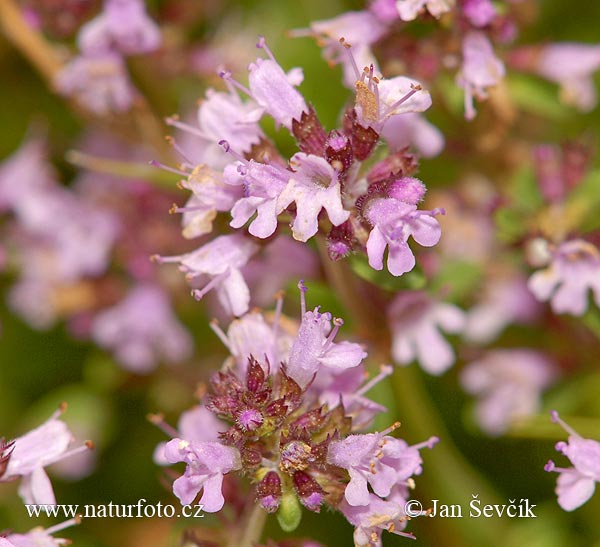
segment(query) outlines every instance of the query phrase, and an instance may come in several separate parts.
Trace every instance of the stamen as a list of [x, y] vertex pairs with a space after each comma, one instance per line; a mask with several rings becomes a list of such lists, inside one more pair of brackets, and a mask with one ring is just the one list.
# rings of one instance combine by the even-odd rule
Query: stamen
[[340, 328], [344, 323], [343, 319], [339, 318], [334, 318], [333, 321], [334, 326], [327, 338], [323, 346], [322, 351], [326, 351], [332, 343]]
[[396, 421], [389, 427], [380, 433], [380, 435], [384, 436], [387, 435], [397, 429], [401, 426], [401, 422], [397, 421]]
[[349, 58], [354, 71], [355, 71], [356, 80], [361, 80], [361, 72], [358, 68], [356, 61], [351, 51], [351, 44], [347, 43], [343, 37], [339, 38], [339, 42], [345, 49]]
[[381, 365], [380, 369], [380, 373], [369, 381], [362, 387], [356, 392], [356, 395], [362, 396], [384, 379], [392, 374], [394, 369], [392, 365]]
[[214, 288], [219, 285], [222, 281], [230, 275], [230, 271], [228, 267], [226, 271], [214, 277], [201, 289], [195, 289], [191, 291], [192, 296], [197, 300], [201, 300], [204, 296]]
[[388, 108], [386, 113], [392, 112], [394, 110], [413, 96], [413, 95], [422, 90], [422, 86], [418, 85], [411, 84], [411, 90], [405, 95], [400, 99], [394, 103], [390, 106]]
[[187, 167], [192, 168], [194, 167], [194, 163], [186, 154], [181, 147], [180, 147], [172, 136], [165, 136], [165, 139], [181, 157], [187, 165]]
[[179, 121], [177, 116], [166, 117], [164, 121], [165, 121], [166, 125], [171, 126], [200, 137], [206, 140], [212, 140], [207, 135], [198, 128], [192, 126], [186, 123]]
[[304, 281], [300, 280], [298, 284], [298, 287], [301, 293], [300, 297], [301, 299], [301, 314], [303, 317], [306, 313], [306, 305], [305, 294], [308, 290], [306, 286], [304, 285]]
[[219, 73], [219, 75], [221, 78], [250, 97], [252, 97], [251, 91], [246, 87], [233, 78], [230, 70], [224, 70]]
[[86, 451], [90, 450], [94, 448], [93, 441], [85, 441], [85, 443], [79, 446], [67, 451], [61, 455], [61, 460], [66, 459], [70, 457]]
[[179, 214], [206, 210], [206, 206], [202, 205], [180, 207], [176, 205], [178, 204], [173, 204], [169, 210], [169, 214]]
[[173, 427], [164, 420], [164, 414], [148, 414], [147, 418], [152, 424], [156, 426], [164, 432], [168, 437], [172, 438], [176, 438], [180, 436], [179, 432]]
[[156, 254], [152, 255], [151, 254], [150, 260], [153, 262], [160, 263], [158, 264], [173, 263], [180, 262], [184, 255], [168, 256], [163, 256]]
[[72, 526], [77, 525], [81, 522], [81, 516], [78, 516], [71, 519], [67, 520], [63, 522], [45, 529], [46, 533], [51, 535], [64, 529]]
[[230, 154], [236, 158], [239, 161], [243, 162], [244, 164], [248, 163], [248, 160], [243, 156], [232, 149], [228, 141], [224, 139], [218, 142], [219, 145], [223, 148], [225, 152]]
[[273, 54], [270, 49], [266, 43], [266, 40], [264, 36], [260, 35], [259, 36], [259, 40], [257, 44], [256, 43], [256, 47], [260, 49], [264, 49], [267, 54], [272, 61], [277, 62]]
[[183, 176], [187, 178], [190, 174], [186, 172], [185, 171], [173, 168], [161, 163], [156, 160], [152, 160], [148, 163], [153, 166], [175, 174]]
[[551, 410], [551, 418], [552, 422], [556, 423], [562, 427], [566, 431], [571, 435], [580, 438], [582, 437], [572, 428], [562, 420], [556, 410]]
[[282, 314], [283, 300], [285, 295], [284, 291], [278, 291], [275, 296], [276, 300], [276, 306], [275, 313], [273, 321], [273, 329], [272, 327], [274, 339], [277, 340], [280, 322]]
[[428, 439], [428, 440], [418, 444], [412, 445], [412, 448], [420, 449], [423, 448], [428, 447], [426, 448], [432, 449], [440, 440], [437, 436], [433, 436]]

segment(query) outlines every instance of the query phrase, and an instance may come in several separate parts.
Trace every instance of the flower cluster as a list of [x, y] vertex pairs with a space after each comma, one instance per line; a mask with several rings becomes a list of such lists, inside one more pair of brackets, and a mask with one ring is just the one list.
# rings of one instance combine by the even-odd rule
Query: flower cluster
[[[227, 93], [209, 90], [198, 111], [198, 129], [173, 118], [166, 120], [169, 125], [199, 137], [203, 142], [199, 153], [184, 152], [174, 143], [184, 156], [180, 173], [187, 178], [179, 184], [193, 193], [185, 207], [174, 207], [174, 211], [183, 214], [184, 236], [195, 237], [211, 233], [215, 216], [220, 212], [231, 213], [230, 226], [235, 229], [247, 228], [251, 238], [239, 232], [219, 236], [191, 253], [173, 257], [156, 257], [159, 262], [177, 262], [195, 288], [193, 295], [199, 299], [212, 289], [216, 289], [221, 303], [230, 314], [240, 316], [248, 310], [249, 292], [240, 270], [279, 230], [281, 222], [289, 222], [293, 238], [304, 243], [318, 234], [325, 234], [330, 258], [336, 261], [354, 252], [366, 252], [371, 268], [383, 270], [384, 254], [388, 248], [387, 268], [394, 276], [413, 270], [415, 258], [408, 244], [410, 237], [423, 246], [433, 246], [440, 240], [441, 231], [436, 216], [444, 213], [443, 209], [421, 210], [417, 208], [426, 191], [425, 185], [413, 176], [417, 167], [416, 157], [391, 137], [391, 154], [375, 162], [372, 154], [381, 138], [387, 140], [385, 129], [413, 113], [422, 112], [430, 106], [432, 100], [417, 81], [402, 77], [383, 79], [376, 76], [372, 65], [358, 70], [351, 46], [342, 38], [339, 45], [354, 67], [355, 102], [345, 110], [342, 127], [326, 132], [314, 110], [296, 89], [303, 77], [299, 67], [285, 73], [261, 36], [257, 46], [268, 56], [250, 64], [248, 88], [234, 79], [229, 71], [220, 73], [228, 88]], [[270, 115], [278, 126], [284, 126], [295, 138], [300, 151], [287, 160], [281, 157], [258, 123], [264, 115]], [[239, 91], [249, 98], [242, 101]]]
[[159, 28], [147, 15], [144, 0], [104, 0], [102, 12], [80, 28], [77, 40], [79, 55], [72, 59], [57, 75], [55, 85], [60, 93], [75, 98], [82, 107], [98, 115], [104, 115], [129, 109], [135, 97], [135, 91], [129, 79], [125, 64], [125, 56], [144, 54], [155, 50], [160, 46], [161, 40]]
[[340, 510], [356, 528], [355, 545], [362, 547], [380, 546], [382, 530], [413, 537], [403, 531], [408, 520], [403, 508], [415, 483], [412, 477], [422, 472], [421, 448], [434, 446], [437, 438], [412, 446], [390, 434], [399, 424], [377, 433], [361, 433], [375, 415], [385, 409], [364, 396], [368, 389], [391, 372], [390, 367], [383, 367], [380, 375], [365, 384], [362, 362], [366, 355], [360, 344], [334, 341], [343, 321], [319, 310], [306, 310], [304, 296], [305, 288], [301, 283], [302, 319], [295, 335], [282, 327], [281, 302], [271, 324], [259, 312], [251, 312], [233, 322], [226, 333], [212, 325], [231, 353], [222, 370], [214, 374], [200, 406], [187, 413], [175, 432], [156, 419], [174, 438], [159, 447], [155, 458], [161, 463], [186, 463], [185, 473], [173, 482], [173, 491], [183, 504], [191, 504], [202, 490], [200, 502], [208, 512], [220, 511], [225, 502], [222, 488], [224, 476], [237, 472], [254, 483], [255, 500], [267, 513], [276, 513], [282, 528], [288, 531], [295, 529], [300, 519], [300, 505], [315, 513], [326, 507]]

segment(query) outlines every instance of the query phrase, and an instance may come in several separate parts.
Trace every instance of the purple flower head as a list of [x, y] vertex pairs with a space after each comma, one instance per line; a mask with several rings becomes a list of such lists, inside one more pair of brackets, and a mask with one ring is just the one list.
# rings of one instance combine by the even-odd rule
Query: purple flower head
[[583, 438], [562, 420], [556, 411], [551, 411], [552, 421], [562, 426], [569, 434], [568, 442], [559, 442], [556, 446], [557, 451], [568, 457], [574, 467], [568, 468], [559, 468], [550, 460], [545, 467], [545, 471], [554, 471], [559, 473], [556, 490], [559, 505], [566, 511], [573, 511], [588, 501], [594, 493], [596, 482], [600, 482], [600, 442]]
[[[411, 235], [420, 244], [428, 247], [437, 244], [441, 236], [441, 228], [435, 216], [444, 212], [440, 209], [429, 211], [418, 211], [415, 199], [422, 197], [422, 193], [409, 191], [416, 185], [412, 185], [402, 191], [403, 184], [392, 185], [392, 195], [388, 197], [376, 197], [366, 201], [362, 211], [364, 217], [372, 227], [366, 246], [370, 266], [377, 270], [383, 270], [383, 260], [385, 249], [389, 247], [387, 266], [392, 275], [399, 276], [413, 269], [415, 265], [415, 258], [407, 242]], [[398, 195], [402, 200], [393, 196]]]
[[[44, 468], [52, 464], [88, 449], [91, 445], [86, 444], [76, 448], [69, 450], [73, 437], [66, 424], [59, 419], [67, 405], [62, 405], [49, 419], [40, 426], [24, 435], [14, 440], [8, 452], [8, 461], [2, 464], [4, 472], [0, 477], [0, 481], [8, 481], [20, 476], [22, 480], [18, 492], [26, 504], [55, 504], [56, 502], [52, 486]], [[7, 453], [6, 448], [0, 456], [5, 457]]]
[[558, 83], [561, 87], [561, 98], [565, 103], [573, 105], [582, 111], [589, 111], [597, 105], [597, 96], [595, 84], [593, 80], [593, 73], [600, 69], [600, 45], [593, 45], [567, 42], [551, 44], [544, 47], [539, 55], [535, 69], [538, 74], [551, 81]]
[[75, 98], [81, 106], [99, 116], [103, 116], [113, 112], [122, 112], [128, 110], [132, 105], [135, 93], [127, 75], [123, 60], [119, 55], [108, 52], [98, 56], [78, 56], [66, 65], [56, 76], [55, 84], [58, 91], [63, 95]]
[[295, 89], [303, 80], [302, 70], [296, 67], [286, 74], [277, 62], [263, 37], [260, 37], [257, 47], [265, 50], [269, 59], [260, 58], [249, 65], [249, 93], [259, 106], [275, 120], [276, 124], [285, 126], [290, 132], [292, 128], [292, 120], [300, 120], [303, 112], [308, 113], [309, 109], [300, 93]]
[[353, 539], [355, 547], [382, 547], [382, 534], [384, 530], [407, 538], [416, 539], [412, 534], [403, 532], [408, 520], [404, 512], [404, 503], [393, 500], [384, 500], [373, 494], [368, 494], [368, 504], [360, 506], [353, 506], [343, 501], [339, 508], [350, 523], [355, 526]]
[[159, 361], [178, 362], [188, 357], [192, 349], [192, 341], [190, 336], [174, 315], [168, 298], [161, 288], [149, 284], [136, 286], [120, 303], [98, 314], [94, 320], [92, 327], [92, 337], [101, 347], [115, 352], [117, 360], [126, 368], [138, 373], [146, 373], [152, 370]]
[[404, 21], [411, 21], [417, 18], [420, 12], [427, 10], [431, 15], [437, 18], [454, 8], [455, 0], [397, 0], [396, 5], [400, 18]]
[[497, 12], [491, 0], [462, 0], [462, 11], [465, 16], [472, 25], [479, 28], [487, 26], [493, 21], [497, 14]]
[[172, 212], [182, 213], [183, 236], [188, 239], [211, 233], [213, 221], [218, 212], [230, 211], [236, 200], [241, 197], [240, 189], [224, 183], [222, 175], [203, 164], [194, 168], [187, 180], [181, 182], [180, 186], [193, 192], [184, 207], [173, 207]]
[[160, 31], [156, 23], [149, 18], [146, 12], [143, 0], [105, 0], [103, 12], [81, 28], [78, 37], [78, 44], [81, 51], [86, 55], [97, 55], [113, 51], [117, 51], [126, 55], [133, 55], [147, 53], [159, 48], [161, 40]]
[[380, 433], [357, 435], [351, 435], [340, 441], [335, 441], [330, 444], [327, 459], [333, 465], [347, 469], [350, 476], [350, 481], [346, 487], [345, 494], [346, 501], [352, 506], [364, 506], [369, 504], [370, 498], [368, 487], [369, 484], [377, 496], [386, 497], [390, 495], [393, 486], [399, 483], [405, 483], [412, 475], [419, 475], [422, 471], [422, 460], [419, 454], [419, 449], [426, 446], [430, 448], [439, 440], [433, 437], [425, 443], [409, 447], [406, 442], [387, 435], [391, 431], [401, 424], [397, 423], [390, 429]]
[[186, 278], [191, 282], [195, 283], [208, 277], [209, 280], [202, 289], [194, 289], [192, 293], [195, 298], [199, 300], [211, 290], [216, 290], [219, 301], [227, 313], [236, 316], [242, 315], [248, 310], [250, 297], [248, 288], [240, 271], [257, 249], [257, 245], [240, 234], [220, 236], [192, 252], [182, 255], [170, 257], [154, 256], [155, 260], [162, 263], [171, 262], [179, 262], [181, 271], [186, 272]]
[[528, 287], [535, 297], [541, 301], [551, 301], [551, 306], [555, 313], [567, 313], [578, 316], [584, 314], [588, 306], [588, 290], [592, 291], [596, 304], [600, 307], [600, 253], [594, 245], [581, 239], [575, 239], [562, 243], [551, 252], [551, 261], [549, 267], [535, 273], [529, 278]]
[[203, 493], [199, 503], [204, 505], [203, 509], [208, 512], [217, 512], [224, 506], [224, 499], [221, 489], [224, 475], [230, 472], [241, 468], [241, 461], [239, 451], [232, 447], [224, 445], [218, 442], [207, 442], [191, 441], [175, 438], [168, 442], [165, 448], [165, 458], [169, 463], [186, 462], [186, 469], [184, 475], [174, 481], [173, 492], [180, 500], [182, 504], [187, 505], [192, 503], [202, 488]]
[[498, 435], [504, 432], [515, 419], [532, 415], [539, 410], [541, 392], [550, 385], [556, 376], [553, 364], [543, 355], [533, 350], [520, 349], [490, 351], [480, 360], [470, 363], [461, 373], [461, 384], [466, 391], [479, 397], [476, 409], [477, 420], [483, 429], [491, 435]]
[[296, 338], [292, 346], [286, 373], [302, 387], [307, 386], [322, 366], [337, 369], [346, 369], [358, 366], [367, 355], [360, 345], [346, 341], [335, 343], [334, 339], [339, 329], [343, 324], [342, 319], [333, 319], [333, 328], [331, 327], [332, 319], [331, 314], [320, 312], [318, 307], [311, 311], [306, 311], [306, 307], [304, 293], [306, 289], [301, 281], [299, 285], [301, 291], [302, 321]]
[[296, 206], [296, 216], [292, 226], [293, 239], [304, 242], [316, 234], [318, 230], [318, 217], [321, 209], [325, 209], [331, 223], [335, 226], [342, 224], [349, 218], [350, 213], [343, 208], [341, 196], [341, 187], [335, 170], [326, 160], [320, 157], [297, 152], [290, 160], [290, 164], [293, 170], [287, 184], [278, 199], [277, 209], [281, 212], [293, 202]]
[[414, 360], [418, 360], [422, 368], [430, 374], [439, 375], [446, 371], [455, 362], [455, 355], [451, 345], [442, 336], [440, 329], [452, 333], [462, 332], [465, 322], [465, 313], [454, 305], [445, 303], [438, 303], [430, 299], [425, 293], [418, 291], [409, 291], [399, 293], [390, 306], [388, 313], [392, 337], [392, 356], [395, 362], [406, 365]]
[[462, 69], [457, 77], [457, 84], [464, 89], [465, 93], [464, 99], [466, 119], [471, 120], [475, 117], [476, 113], [473, 103], [474, 96], [481, 100], [487, 98], [487, 88], [497, 85], [505, 75], [505, 68], [503, 63], [496, 57], [492, 46], [485, 34], [479, 31], [471, 31], [464, 37], [462, 49], [463, 57]]

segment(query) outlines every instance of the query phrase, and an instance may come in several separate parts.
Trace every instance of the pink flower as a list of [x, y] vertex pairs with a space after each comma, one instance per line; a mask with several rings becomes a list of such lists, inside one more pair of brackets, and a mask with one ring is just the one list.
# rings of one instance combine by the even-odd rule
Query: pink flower
[[249, 65], [249, 87], [251, 96], [261, 108], [275, 120], [276, 124], [285, 126], [288, 130], [292, 130], [292, 120], [300, 120], [303, 112], [308, 113], [309, 109], [300, 93], [295, 89], [303, 80], [302, 70], [296, 67], [286, 74], [274, 57], [262, 36], [258, 42], [257, 47], [265, 50], [269, 58], [267, 59], [260, 58]]
[[[227, 425], [218, 418], [204, 406], [198, 405], [184, 412], [179, 417], [177, 430], [176, 430], [164, 422], [161, 416], [153, 416], [149, 419], [167, 434], [170, 438], [182, 438], [188, 441], [217, 441], [219, 434], [227, 429]], [[155, 449], [153, 460], [159, 465], [170, 465], [165, 456], [166, 442], [161, 442]]]
[[56, 501], [52, 486], [44, 468], [89, 448], [85, 445], [69, 450], [73, 437], [66, 424], [58, 418], [67, 406], [64, 405], [45, 422], [41, 426], [14, 440], [11, 448], [3, 450], [5, 457], [8, 453], [8, 462], [3, 472], [0, 476], [0, 481], [8, 481], [20, 476], [22, 480], [18, 492], [26, 504], [55, 504]]
[[[424, 186], [416, 179], [405, 178], [397, 180], [388, 193], [389, 197], [376, 197], [367, 201], [363, 209], [362, 214], [372, 227], [366, 246], [370, 266], [377, 270], [383, 270], [383, 260], [385, 249], [389, 247], [387, 266], [392, 275], [399, 276], [413, 269], [415, 265], [415, 258], [407, 242], [411, 235], [420, 244], [428, 247], [437, 244], [441, 236], [441, 228], [435, 216], [444, 212], [440, 209], [429, 211], [418, 211], [416, 203], [420, 200], [424, 192]], [[412, 188], [419, 190], [412, 198], [410, 194]]]
[[392, 152], [398, 151], [408, 146], [413, 146], [421, 156], [428, 158], [436, 156], [443, 150], [445, 142], [444, 137], [440, 130], [432, 124], [427, 121], [424, 116], [417, 113], [407, 112], [400, 116], [394, 116], [387, 121], [383, 127], [381, 134], [388, 144]]
[[579, 239], [575, 239], [561, 243], [557, 248], [551, 250], [549, 267], [533, 274], [529, 279], [528, 287], [537, 299], [541, 301], [551, 301], [552, 308], [555, 313], [567, 313], [578, 316], [583, 314], [588, 306], [588, 290], [592, 291], [596, 304], [600, 307], [600, 253], [596, 247], [589, 242]]
[[259, 247], [250, 240], [239, 234], [220, 236], [192, 252], [177, 256], [167, 257], [154, 256], [159, 263], [179, 262], [179, 269], [186, 273], [186, 278], [194, 284], [207, 278], [209, 279], [202, 289], [194, 289], [192, 293], [195, 298], [199, 300], [214, 288], [220, 303], [226, 312], [232, 315], [238, 316], [242, 315], [248, 310], [250, 297], [249, 290], [240, 271]]
[[116, 359], [126, 368], [137, 373], [147, 373], [155, 367], [158, 361], [179, 362], [191, 355], [192, 343], [190, 335], [178, 321], [173, 312], [168, 297], [160, 287], [147, 284], [134, 287], [124, 299], [116, 305], [99, 313], [94, 319], [92, 327], [92, 337], [101, 347], [115, 352]]
[[99, 116], [103, 116], [113, 112], [122, 112], [128, 110], [132, 105], [135, 93], [127, 74], [123, 60], [118, 54], [108, 52], [97, 56], [78, 56], [68, 63], [58, 74], [55, 81], [56, 89], [63, 95], [75, 98], [81, 106]]
[[224, 506], [224, 499], [221, 489], [224, 475], [230, 472], [241, 468], [241, 461], [239, 451], [235, 448], [223, 445], [218, 442], [209, 442], [189, 441], [179, 438], [175, 438], [168, 442], [165, 449], [165, 458], [169, 463], [186, 462], [185, 474], [174, 481], [172, 490], [184, 506], [192, 503], [201, 489], [203, 493], [199, 503], [203, 505], [203, 510], [209, 512], [217, 512]]
[[53, 534], [75, 524], [79, 524], [79, 519], [74, 518], [53, 526], [46, 529], [39, 527], [34, 528], [25, 534], [8, 534], [6, 538], [0, 536], [0, 547], [59, 547], [72, 543], [66, 539], [52, 537]]
[[421, 11], [426, 9], [432, 16], [438, 18], [443, 14], [451, 10], [455, 4], [455, 0], [397, 0], [396, 5], [400, 18], [404, 21], [411, 21], [417, 18], [417, 17]]
[[559, 505], [566, 511], [573, 511], [588, 501], [594, 493], [596, 482], [600, 482], [600, 443], [596, 441], [582, 438], [579, 434], [559, 418], [557, 411], [551, 411], [552, 421], [562, 426], [569, 434], [568, 442], [558, 442], [555, 449], [568, 457], [574, 467], [569, 468], [557, 468], [551, 459], [545, 466], [546, 471], [555, 471], [559, 473], [556, 490]]
[[463, 311], [454, 305], [445, 303], [438, 303], [430, 299], [425, 293], [418, 291], [406, 291], [398, 294], [391, 304], [388, 313], [389, 320], [392, 333], [392, 356], [395, 362], [406, 365], [414, 360], [418, 360], [422, 368], [430, 374], [439, 375], [451, 367], [455, 360], [455, 355], [451, 345], [442, 336], [440, 329], [452, 333], [458, 333], [464, 328], [465, 320], [465, 315]]
[[367, 506], [371, 500], [368, 485], [370, 485], [376, 495], [380, 497], [386, 497], [391, 493], [393, 486], [399, 483], [405, 483], [412, 475], [419, 475], [422, 471], [422, 460], [419, 454], [419, 449], [426, 446], [432, 448], [439, 439], [433, 437], [426, 442], [410, 447], [405, 441], [391, 437], [384, 432], [359, 435], [351, 435], [340, 441], [335, 441], [330, 444], [327, 457], [328, 463], [348, 470], [350, 480], [345, 491], [345, 498], [351, 506]]
[[330, 164], [323, 158], [309, 154], [297, 153], [291, 158], [290, 163], [293, 170], [285, 187], [278, 199], [278, 209], [282, 211], [294, 202], [296, 206], [296, 216], [292, 226], [292, 232], [294, 239], [304, 242], [316, 234], [318, 230], [318, 216], [322, 209], [326, 210], [329, 219], [334, 226], [340, 225], [349, 218], [350, 213], [343, 208], [341, 197], [341, 188], [336, 172]]
[[302, 320], [297, 336], [292, 346], [288, 363], [285, 372], [302, 387], [306, 387], [321, 367], [326, 367], [336, 369], [346, 369], [358, 366], [367, 355], [359, 344], [344, 341], [337, 343], [332, 342], [343, 323], [342, 319], [333, 319], [333, 328], [331, 328], [332, 317], [330, 313], [320, 313], [318, 306], [312, 311], [306, 311], [304, 293], [306, 289], [301, 281], [299, 285], [301, 290]]
[[462, 11], [472, 25], [476, 27], [484, 27], [491, 23], [498, 13], [491, 0], [462, 0]]
[[551, 81], [558, 83], [561, 87], [561, 98], [565, 103], [573, 105], [582, 111], [589, 111], [597, 105], [597, 96], [595, 84], [593, 80], [593, 73], [600, 69], [600, 45], [595, 45], [565, 42], [552, 44], [544, 47], [539, 55], [535, 69], [538, 74]]
[[[347, 51], [345, 44], [349, 43], [352, 47], [352, 54], [357, 67], [369, 66], [377, 63], [369, 46], [377, 41], [386, 33], [386, 25], [370, 11], [346, 12], [332, 19], [312, 22], [309, 28], [318, 40], [319, 45], [323, 46], [323, 56], [330, 62], [335, 64], [342, 63], [344, 75], [344, 85], [349, 88], [353, 88], [357, 79], [354, 64]], [[344, 38], [344, 43], [340, 43], [340, 38]]]
[[505, 74], [504, 64], [495, 56], [492, 46], [485, 34], [479, 31], [471, 31], [466, 34], [463, 41], [463, 61], [462, 68], [457, 77], [457, 84], [465, 90], [464, 102], [466, 119], [471, 120], [475, 117], [476, 112], [473, 103], [473, 98], [487, 99], [487, 88], [497, 85]]
[[156, 49], [160, 46], [161, 39], [159, 27], [148, 17], [143, 0], [105, 0], [103, 12], [81, 28], [78, 37], [78, 44], [81, 51], [87, 55], [97, 55], [116, 50], [127, 55], [133, 55], [147, 53]]
[[553, 364], [541, 353], [526, 349], [491, 350], [482, 358], [469, 364], [461, 373], [461, 384], [466, 391], [479, 397], [476, 407], [477, 420], [483, 429], [491, 435], [498, 435], [504, 432], [515, 419], [532, 415], [539, 410], [541, 392], [550, 385], [556, 376]]
[[355, 526], [353, 538], [355, 547], [382, 547], [382, 534], [384, 530], [408, 538], [415, 539], [413, 535], [402, 531], [406, 528], [407, 520], [404, 509], [405, 501], [396, 499], [384, 500], [373, 494], [368, 494], [368, 505], [354, 506], [342, 501], [339, 508], [350, 523]]
[[235, 202], [240, 196], [239, 189], [223, 183], [223, 176], [203, 163], [194, 168], [188, 179], [180, 183], [180, 186], [193, 192], [184, 207], [172, 209], [175, 212], [182, 213], [183, 236], [189, 239], [201, 236], [211, 232], [213, 221], [218, 212], [230, 211]]

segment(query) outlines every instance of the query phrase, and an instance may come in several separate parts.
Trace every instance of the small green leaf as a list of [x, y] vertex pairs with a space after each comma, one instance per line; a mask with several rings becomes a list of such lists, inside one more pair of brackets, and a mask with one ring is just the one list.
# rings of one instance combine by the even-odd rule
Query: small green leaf
[[279, 508], [277, 512], [277, 519], [282, 530], [286, 532], [292, 532], [299, 526], [302, 516], [302, 508], [296, 496], [293, 491], [283, 494], [281, 499]]

